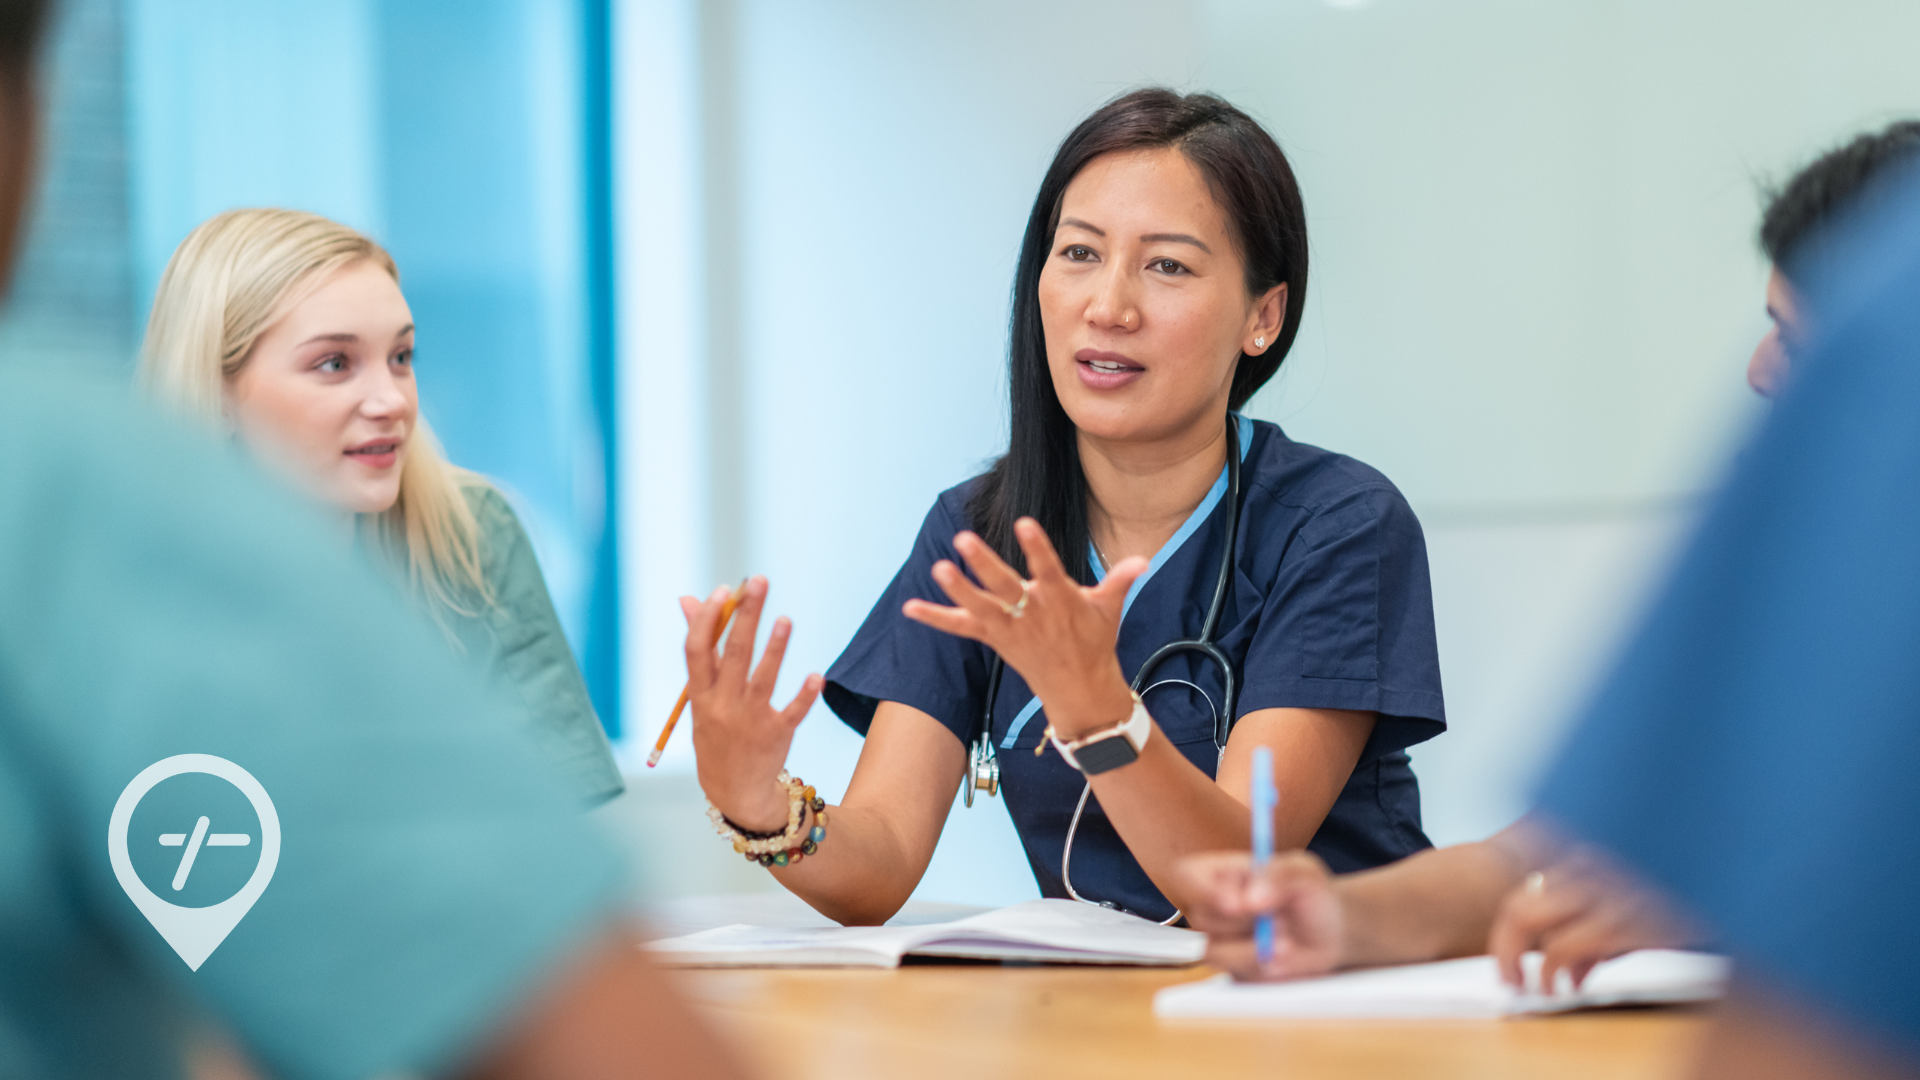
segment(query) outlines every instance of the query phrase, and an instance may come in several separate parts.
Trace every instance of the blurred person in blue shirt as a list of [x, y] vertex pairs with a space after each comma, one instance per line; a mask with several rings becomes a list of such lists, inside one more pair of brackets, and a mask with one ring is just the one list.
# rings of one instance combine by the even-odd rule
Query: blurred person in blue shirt
[[[737, 1070], [645, 961], [619, 918], [621, 868], [558, 784], [524, 765], [524, 726], [458, 672], [441, 643], [327, 536], [323, 518], [199, 434], [179, 431], [111, 391], [16, 369], [0, 379], [0, 727], [0, 1077], [178, 1077], [197, 1063], [250, 1066], [293, 1080], [345, 1080], [373, 1076], [736, 1076]], [[36, 141], [35, 58], [47, 5], [33, 0], [0, 0], [0, 285], [11, 265]], [[260, 793], [203, 772], [163, 773], [189, 756], [244, 775]], [[236, 901], [252, 906], [211, 937], [182, 935]]]
[[584, 804], [597, 805], [619, 794], [625, 787], [550, 598], [531, 543], [501, 491], [489, 479], [449, 463], [421, 412], [414, 370], [415, 325], [392, 257], [372, 239], [325, 217], [287, 209], [229, 210], [201, 224], [178, 246], [159, 283], [139, 366], [142, 388], [183, 416], [233, 438], [345, 519], [372, 555], [409, 584], [409, 592], [496, 690], [519, 703], [543, 756]]
[[1714, 504], [1666, 591], [1541, 788], [1540, 812], [1573, 834], [1613, 852], [1706, 921], [1739, 963], [1735, 998], [1707, 1051], [1707, 1076], [1920, 1076], [1920, 995], [1912, 986], [1920, 955], [1914, 898], [1920, 887], [1920, 789], [1912, 768], [1920, 754], [1920, 323], [1920, 174], [1911, 162], [1898, 170], [1898, 186], [1879, 183], [1822, 242], [1821, 258], [1793, 283], [1819, 317], [1795, 359], [1792, 383]]
[[[1493, 951], [1511, 980], [1519, 980], [1521, 952], [1537, 948], [1545, 953], [1545, 976], [1565, 967], [1577, 983], [1595, 963], [1637, 947], [1698, 944], [1708, 936], [1672, 902], [1599, 851], [1574, 845], [1533, 815], [1488, 840], [1425, 852], [1376, 871], [1335, 876], [1310, 855], [1290, 854], [1276, 859], [1264, 880], [1250, 876], [1245, 854], [1219, 854], [1190, 861], [1184, 869], [1210, 899], [1190, 914], [1212, 934], [1211, 961], [1246, 978], [1292, 978], [1370, 964], [1411, 962]], [[1836, 223], [1876, 200], [1880, 184], [1920, 158], [1920, 122], [1902, 121], [1858, 137], [1821, 155], [1772, 192], [1762, 216], [1758, 241], [1770, 264], [1766, 310], [1773, 325], [1754, 351], [1747, 373], [1754, 390], [1772, 398], [1784, 389], [1794, 353], [1804, 350], [1820, 322], [1807, 288], [1837, 262]], [[1279, 912], [1284, 947], [1265, 970], [1254, 963], [1249, 920], [1262, 912]]]

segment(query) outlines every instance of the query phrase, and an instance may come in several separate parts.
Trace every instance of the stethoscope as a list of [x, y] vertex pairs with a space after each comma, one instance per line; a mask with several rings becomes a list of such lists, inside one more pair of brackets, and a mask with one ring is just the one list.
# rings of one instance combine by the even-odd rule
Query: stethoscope
[[[1236, 677], [1232, 662], [1212, 641], [1230, 589], [1236, 556], [1241, 472], [1239, 424], [1231, 413], [1227, 420], [1227, 541], [1222, 556], [1212, 599], [1198, 638], [1169, 641], [1148, 657], [1132, 680], [1131, 689], [1143, 699], [1152, 691], [1168, 685], [1186, 685], [1206, 700], [1212, 713], [1217, 759], [1223, 757], [1231, 726], [1236, 692]], [[976, 789], [996, 797], [1000, 784], [1000, 768], [991, 738], [992, 717], [1005, 665], [995, 654], [990, 670], [986, 702], [970, 740], [968, 769], [963, 791], [964, 805], [972, 807]], [[1167, 679], [1149, 684], [1152, 673], [1169, 658], [1180, 653], [1197, 653], [1218, 664], [1223, 676], [1224, 708], [1216, 704], [1203, 688], [1186, 679]], [[1063, 847], [1061, 871], [1064, 888], [1073, 900], [1119, 909], [1113, 902], [1091, 900], [1075, 891], [1070, 878], [1071, 848], [1092, 787], [1086, 783], [1076, 806]], [[1182, 917], [1178, 910], [1163, 923], [1170, 924]]]

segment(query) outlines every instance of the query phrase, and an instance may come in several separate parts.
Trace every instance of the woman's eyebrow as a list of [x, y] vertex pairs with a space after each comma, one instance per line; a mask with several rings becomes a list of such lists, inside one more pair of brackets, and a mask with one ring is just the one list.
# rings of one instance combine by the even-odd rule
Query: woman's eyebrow
[[358, 335], [350, 332], [336, 332], [316, 335], [300, 343], [302, 345], [325, 341], [330, 342], [353, 343], [359, 341]]
[[1205, 253], [1211, 254], [1211, 247], [1196, 237], [1187, 234], [1169, 233], [1154, 233], [1142, 235], [1139, 239], [1143, 242], [1172, 242], [1189, 244], [1197, 247]]
[[1107, 235], [1105, 231], [1091, 224], [1076, 218], [1063, 218], [1060, 223], [1060, 227], [1074, 227], [1091, 232], [1103, 238]]

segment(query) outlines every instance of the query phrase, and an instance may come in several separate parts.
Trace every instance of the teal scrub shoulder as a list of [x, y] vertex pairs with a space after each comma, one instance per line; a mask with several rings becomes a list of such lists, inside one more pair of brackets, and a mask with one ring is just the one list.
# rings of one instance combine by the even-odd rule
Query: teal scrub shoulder
[[[0, 493], [0, 1077], [124, 1077], [175, 1080], [192, 1032], [217, 1024], [269, 1075], [325, 1080], [451, 1073], [617, 911], [623, 891], [620, 860], [559, 788], [529, 767], [522, 721], [454, 662], [443, 636], [404, 608], [395, 590], [341, 548], [338, 522], [239, 455], [108, 388], [36, 372], [0, 365], [0, 453], [9, 465]], [[247, 771], [268, 794], [285, 838], [270, 883], [204, 963], [192, 970], [134, 904], [113, 862], [110, 822], [129, 784], [151, 765], [182, 754], [213, 755]], [[144, 795], [121, 836], [133, 874], [156, 892], [172, 879], [209, 904], [252, 874], [264, 842], [202, 852], [191, 879], [178, 878], [182, 856], [159, 838], [211, 812], [215, 827], [247, 834], [259, 821], [183, 775]]]
[[476, 482], [463, 489], [480, 529], [480, 555], [490, 597], [469, 597], [461, 604], [467, 612], [446, 612], [443, 616], [471, 661], [480, 665], [496, 690], [521, 708], [531, 725], [533, 735], [570, 790], [592, 807], [623, 793], [624, 782], [558, 618], [528, 535], [503, 494], [489, 483]]

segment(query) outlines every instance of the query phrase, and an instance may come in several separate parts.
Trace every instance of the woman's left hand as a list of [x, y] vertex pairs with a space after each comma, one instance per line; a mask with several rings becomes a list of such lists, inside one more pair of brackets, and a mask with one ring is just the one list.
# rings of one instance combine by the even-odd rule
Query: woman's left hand
[[1125, 721], [1131, 709], [1130, 693], [1115, 651], [1121, 613], [1129, 588], [1150, 566], [1145, 558], [1127, 558], [1110, 568], [1102, 583], [1088, 588], [1072, 580], [1037, 520], [1020, 518], [1014, 532], [1034, 577], [1025, 580], [972, 531], [957, 534], [954, 546], [981, 585], [976, 587], [952, 561], [941, 560], [932, 567], [932, 576], [956, 606], [947, 607], [917, 599], [905, 603], [903, 614], [931, 627], [986, 644], [1017, 671], [1044, 705], [1049, 721], [1064, 740]]
[[1501, 905], [1489, 936], [1488, 951], [1496, 957], [1505, 981], [1518, 988], [1527, 988], [1521, 956], [1535, 948], [1544, 954], [1538, 989], [1551, 994], [1558, 983], [1557, 973], [1564, 970], [1576, 990], [1598, 963], [1641, 948], [1684, 948], [1704, 937], [1665, 895], [1591, 849], [1578, 849], [1548, 869], [1531, 875], [1521, 887], [1512, 890]]

